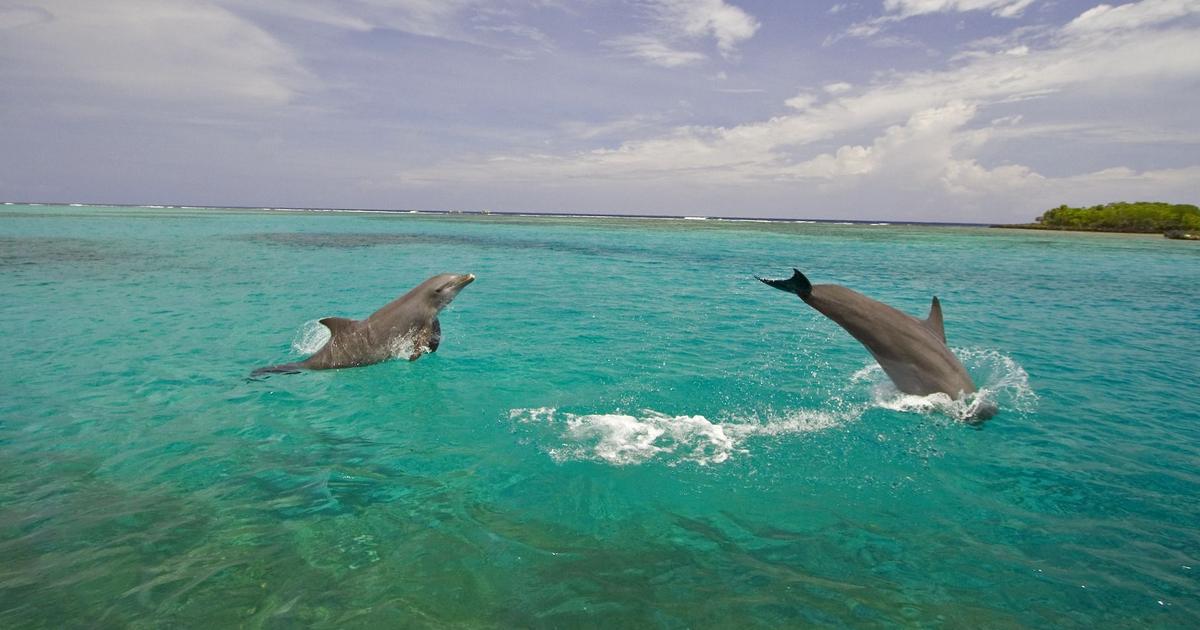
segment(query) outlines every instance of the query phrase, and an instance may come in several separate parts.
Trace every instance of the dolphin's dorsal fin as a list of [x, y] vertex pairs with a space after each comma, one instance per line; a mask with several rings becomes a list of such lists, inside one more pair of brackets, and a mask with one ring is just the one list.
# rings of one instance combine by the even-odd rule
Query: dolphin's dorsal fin
[[942, 312], [938, 298], [935, 295], [932, 300], [928, 317], [922, 323], [929, 329], [944, 343], [946, 342]]
[[319, 323], [323, 325], [330, 330], [331, 335], [337, 336], [341, 332], [349, 329], [355, 322], [355, 320], [339, 317], [330, 317], [319, 320]]

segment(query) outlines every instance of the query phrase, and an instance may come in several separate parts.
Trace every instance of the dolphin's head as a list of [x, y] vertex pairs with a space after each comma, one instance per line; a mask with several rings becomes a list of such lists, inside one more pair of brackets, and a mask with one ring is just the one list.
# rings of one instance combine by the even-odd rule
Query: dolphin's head
[[451, 274], [447, 273], [434, 276], [425, 281], [418, 289], [421, 295], [430, 305], [439, 310], [448, 305], [464, 287], [475, 280], [475, 276], [471, 274]]

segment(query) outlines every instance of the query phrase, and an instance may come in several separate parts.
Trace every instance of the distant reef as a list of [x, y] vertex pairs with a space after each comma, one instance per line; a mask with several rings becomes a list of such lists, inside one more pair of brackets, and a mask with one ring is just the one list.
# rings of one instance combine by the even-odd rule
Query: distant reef
[[1022, 224], [995, 225], [991, 227], [1046, 230], [1092, 231], [1130, 233], [1161, 233], [1168, 238], [1191, 240], [1200, 240], [1200, 207], [1188, 204], [1171, 204], [1163, 202], [1115, 202], [1091, 207], [1071, 207], [1064, 205], [1046, 211], [1032, 223]]

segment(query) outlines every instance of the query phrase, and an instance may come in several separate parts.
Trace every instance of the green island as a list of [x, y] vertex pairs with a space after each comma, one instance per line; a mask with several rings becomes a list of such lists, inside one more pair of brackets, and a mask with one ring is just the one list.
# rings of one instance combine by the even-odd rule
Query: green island
[[1092, 231], [1135, 233], [1161, 233], [1168, 238], [1190, 240], [1200, 240], [1200, 208], [1190, 204], [1171, 204], [1164, 202], [1116, 202], [1088, 207], [1070, 207], [1065, 204], [1046, 211], [1032, 223], [999, 225], [993, 227], [1050, 230]]

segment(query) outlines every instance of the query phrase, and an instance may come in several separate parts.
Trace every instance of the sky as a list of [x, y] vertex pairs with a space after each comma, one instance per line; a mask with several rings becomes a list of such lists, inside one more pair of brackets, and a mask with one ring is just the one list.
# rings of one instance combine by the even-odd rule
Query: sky
[[1200, 0], [1143, 0], [1114, 4], [1054, 0], [0, 0], [0, 200], [273, 207], [313, 207], [991, 222], [1027, 222], [1049, 207], [1124, 201], [1200, 202]]

